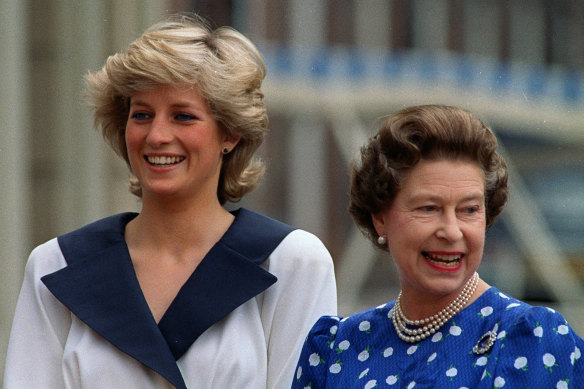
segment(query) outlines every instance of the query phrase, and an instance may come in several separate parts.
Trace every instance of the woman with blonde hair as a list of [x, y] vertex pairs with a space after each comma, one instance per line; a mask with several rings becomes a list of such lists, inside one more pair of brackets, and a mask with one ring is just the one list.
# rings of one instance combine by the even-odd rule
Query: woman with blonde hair
[[29, 259], [11, 334], [4, 381], [6, 389], [39, 388], [281, 388], [289, 386], [305, 333], [320, 315], [336, 313], [336, 294], [332, 258], [319, 239], [313, 235], [244, 208], [229, 212], [224, 207], [226, 202], [236, 202], [255, 187], [265, 168], [254, 156], [265, 135], [268, 123], [261, 86], [266, 71], [258, 50], [245, 36], [228, 27], [211, 30], [203, 18], [179, 16], [153, 26], [124, 51], [108, 58], [102, 70], [86, 75], [87, 95], [95, 114], [95, 123], [117, 154], [125, 160], [133, 174], [130, 191], [141, 198], [141, 212], [117, 214], [58, 237], [34, 249]]

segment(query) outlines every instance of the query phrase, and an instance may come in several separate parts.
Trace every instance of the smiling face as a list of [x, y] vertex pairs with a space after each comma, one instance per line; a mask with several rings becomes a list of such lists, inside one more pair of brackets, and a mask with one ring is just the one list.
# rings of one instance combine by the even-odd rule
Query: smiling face
[[179, 196], [204, 200], [216, 200], [222, 157], [222, 150], [225, 146], [231, 151], [239, 139], [232, 139], [221, 131], [207, 103], [195, 89], [181, 89], [171, 86], [160, 86], [154, 89], [135, 93], [130, 100], [130, 109], [125, 135], [127, 149], [130, 165], [142, 188], [142, 196], [144, 201], [154, 197]]
[[414, 301], [425, 301], [439, 299], [454, 299], [479, 266], [483, 253], [486, 224], [484, 189], [484, 176], [478, 164], [463, 160], [422, 160], [407, 172], [401, 188], [391, 205], [381, 212], [372, 216], [375, 229], [379, 235], [387, 236], [388, 247], [396, 263], [399, 272], [402, 291]]

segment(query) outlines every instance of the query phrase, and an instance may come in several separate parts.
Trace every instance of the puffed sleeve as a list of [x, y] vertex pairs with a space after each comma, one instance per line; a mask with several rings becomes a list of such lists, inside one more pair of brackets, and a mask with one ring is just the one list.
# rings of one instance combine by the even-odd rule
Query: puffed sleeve
[[304, 343], [296, 369], [292, 385], [292, 389], [302, 389], [308, 387], [312, 389], [325, 388], [326, 383], [328, 360], [335, 340], [340, 318], [335, 316], [322, 316], [315, 324], [309, 333]]
[[307, 333], [320, 316], [337, 314], [336, 287], [333, 262], [329, 252], [317, 237], [303, 230], [295, 230], [289, 234], [269, 257], [269, 271], [277, 277], [278, 281], [264, 293], [262, 304], [262, 319], [268, 350], [268, 377], [267, 388], [272, 389], [289, 388], [303, 343]]
[[34, 250], [30, 256], [25, 269], [25, 274], [18, 300], [10, 336], [5, 368], [4, 389], [50, 388], [55, 389], [62, 388], [64, 384], [61, 364], [64, 347], [71, 322], [71, 317], [69, 312], [50, 292], [39, 279], [43, 276], [57, 270], [65, 265], [56, 240], [52, 240]]
[[513, 324], [502, 336], [503, 346], [502, 351], [498, 358], [496, 373], [492, 377], [495, 388], [503, 387], [516, 388], [584, 388], [584, 359], [580, 356], [584, 346], [584, 340], [578, 336], [559, 313], [548, 308], [538, 307], [532, 307]]

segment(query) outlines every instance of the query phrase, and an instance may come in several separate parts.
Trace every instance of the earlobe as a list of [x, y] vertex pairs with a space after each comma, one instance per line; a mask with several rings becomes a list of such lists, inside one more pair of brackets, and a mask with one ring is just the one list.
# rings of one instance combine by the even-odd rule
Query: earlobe
[[385, 230], [385, 225], [383, 216], [381, 212], [374, 214], [372, 212], [371, 216], [372, 222], [375, 229], [378, 235], [383, 236], [381, 235], [386, 235]]
[[234, 135], [226, 134], [223, 139], [223, 142], [224, 148], [228, 148], [229, 150], [233, 150], [240, 140], [242, 136], [236, 135]]

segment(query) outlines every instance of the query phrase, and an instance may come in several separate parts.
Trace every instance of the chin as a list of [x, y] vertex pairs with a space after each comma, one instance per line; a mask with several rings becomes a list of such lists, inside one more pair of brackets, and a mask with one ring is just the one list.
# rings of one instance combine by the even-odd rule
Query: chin
[[176, 196], [179, 192], [176, 188], [170, 187], [150, 187], [146, 189], [143, 188], [143, 198], [146, 194], [150, 197], [160, 198], [161, 197], [169, 197]]
[[466, 277], [454, 277], [454, 278], [435, 280], [429, 280], [427, 284], [427, 293], [441, 296], [445, 296], [450, 294], [457, 293], [463, 288], [467, 280]]

